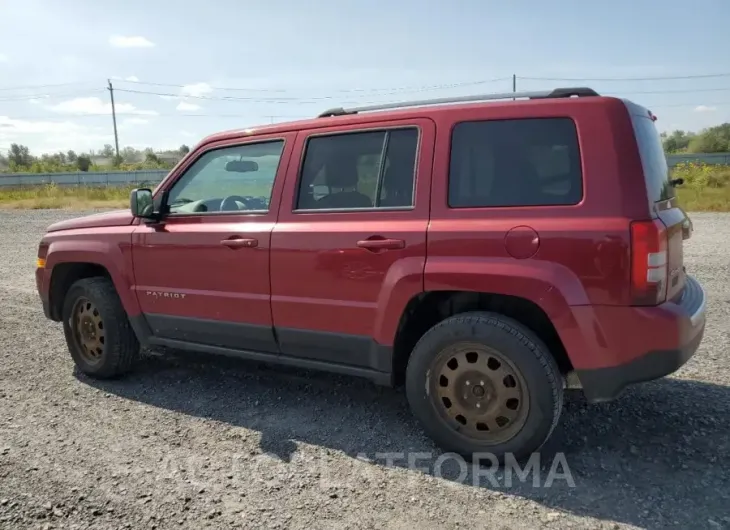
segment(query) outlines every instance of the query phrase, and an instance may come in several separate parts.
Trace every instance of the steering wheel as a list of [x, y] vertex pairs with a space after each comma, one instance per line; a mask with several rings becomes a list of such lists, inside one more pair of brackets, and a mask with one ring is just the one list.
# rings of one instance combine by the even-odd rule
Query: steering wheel
[[224, 198], [221, 202], [219, 209], [219, 211], [241, 211], [235, 203], [235, 202], [239, 202], [244, 204], [245, 209], [253, 209], [250, 203], [250, 197], [244, 197], [236, 195], [232, 195]]

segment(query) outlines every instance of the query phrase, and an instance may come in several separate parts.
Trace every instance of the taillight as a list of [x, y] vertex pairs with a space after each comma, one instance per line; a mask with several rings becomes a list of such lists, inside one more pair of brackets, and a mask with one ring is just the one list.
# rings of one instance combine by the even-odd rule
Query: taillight
[[631, 236], [631, 299], [633, 305], [656, 305], [665, 301], [667, 289], [667, 238], [666, 227], [659, 219], [648, 221], [633, 221], [630, 226]]

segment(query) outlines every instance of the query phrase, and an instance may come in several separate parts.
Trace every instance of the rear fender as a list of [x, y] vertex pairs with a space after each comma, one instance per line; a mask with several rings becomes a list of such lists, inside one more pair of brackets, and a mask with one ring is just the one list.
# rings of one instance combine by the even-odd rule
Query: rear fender
[[424, 290], [424, 276], [425, 256], [413, 257], [403, 259], [393, 264], [388, 271], [382, 283], [377, 302], [377, 312], [373, 332], [373, 337], [378, 344], [385, 346], [392, 346], [402, 314], [410, 300]]
[[552, 322], [572, 361], [571, 352], [581, 351], [584, 344], [579, 328], [572, 311], [571, 306], [589, 305], [588, 297], [579, 279], [567, 268], [557, 263], [535, 260], [518, 260], [507, 258], [476, 259], [472, 258], [429, 258], [425, 269], [424, 286], [426, 291], [458, 291], [490, 293], [518, 297], [531, 301], [541, 308]]

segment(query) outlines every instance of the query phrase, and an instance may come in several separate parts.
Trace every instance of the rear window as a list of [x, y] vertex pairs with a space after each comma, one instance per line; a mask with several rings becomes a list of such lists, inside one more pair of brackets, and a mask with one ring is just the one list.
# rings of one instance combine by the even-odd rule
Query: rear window
[[581, 164], [576, 127], [570, 118], [541, 118], [535, 119], [497, 120], [464, 122], [457, 124], [452, 133], [448, 205], [453, 208], [559, 205], [571, 205], [579, 203], [583, 196]]
[[675, 196], [674, 188], [670, 185], [669, 171], [660, 137], [657, 131], [653, 120], [648, 117], [632, 114], [632, 121], [637, 144], [639, 150], [646, 182], [648, 196], [651, 201], [655, 202], [669, 199]]

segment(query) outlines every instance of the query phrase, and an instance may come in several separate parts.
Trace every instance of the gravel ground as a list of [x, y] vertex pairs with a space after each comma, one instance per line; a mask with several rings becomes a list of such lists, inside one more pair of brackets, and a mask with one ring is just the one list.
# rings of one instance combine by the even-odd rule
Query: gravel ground
[[[44, 320], [32, 277], [37, 244], [47, 224], [71, 215], [57, 212], [0, 212], [0, 528], [425, 528], [730, 528], [730, 354], [730, 214], [693, 214], [696, 234], [686, 247], [687, 268], [702, 281], [709, 294], [709, 315], [704, 343], [696, 356], [676, 376], [634, 388], [616, 402], [588, 407], [578, 396], [569, 396], [559, 428], [542, 454], [540, 474], [532, 473], [526, 482], [502, 471], [481, 479], [451, 459], [441, 467], [437, 450], [420, 432], [401, 392], [376, 387], [365, 381], [230, 361], [200, 362], [190, 359], [151, 358], [126, 380], [99, 383], [74, 372], [59, 325]], [[407, 454], [431, 453], [431, 459], [421, 456], [409, 467]], [[553, 462], [573, 479], [549, 473]], [[391, 464], [383, 453], [402, 453]]]

